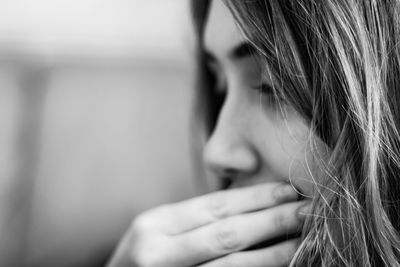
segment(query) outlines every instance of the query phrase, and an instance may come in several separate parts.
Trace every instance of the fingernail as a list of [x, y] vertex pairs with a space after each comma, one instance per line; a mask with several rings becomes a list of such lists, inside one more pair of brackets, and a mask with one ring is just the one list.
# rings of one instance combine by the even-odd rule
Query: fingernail
[[307, 203], [303, 205], [298, 209], [298, 212], [297, 212], [300, 218], [303, 219], [307, 216], [311, 214], [312, 205], [311, 203]]

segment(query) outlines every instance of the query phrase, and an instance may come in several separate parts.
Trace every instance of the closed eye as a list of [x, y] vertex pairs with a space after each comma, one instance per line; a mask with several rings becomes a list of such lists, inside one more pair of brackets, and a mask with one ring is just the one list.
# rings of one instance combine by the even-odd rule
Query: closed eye
[[266, 83], [263, 83], [259, 85], [250, 88], [258, 92], [260, 96], [264, 99], [269, 107], [276, 108], [281, 104], [285, 104], [287, 103], [285, 99], [270, 85]]
[[274, 94], [274, 90], [273, 89], [269, 84], [263, 83], [263, 84], [256, 86], [251, 87], [252, 89], [257, 91], [261, 94], [269, 95], [273, 95]]

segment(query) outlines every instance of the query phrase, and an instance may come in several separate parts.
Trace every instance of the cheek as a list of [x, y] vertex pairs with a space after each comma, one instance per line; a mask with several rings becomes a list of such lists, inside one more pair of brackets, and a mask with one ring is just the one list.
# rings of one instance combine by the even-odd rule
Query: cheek
[[[283, 179], [290, 182], [303, 193], [310, 198], [313, 194], [314, 183], [318, 183], [319, 179], [322, 175], [320, 160], [325, 158], [325, 153], [321, 153], [324, 151], [322, 142], [311, 138], [309, 127], [303, 122], [301, 118], [296, 115], [290, 115], [287, 117], [273, 122], [269, 128], [268, 136], [264, 140], [264, 146], [266, 149], [264, 152], [264, 157], [272, 172]], [[316, 155], [324, 155], [320, 158], [317, 158]]]

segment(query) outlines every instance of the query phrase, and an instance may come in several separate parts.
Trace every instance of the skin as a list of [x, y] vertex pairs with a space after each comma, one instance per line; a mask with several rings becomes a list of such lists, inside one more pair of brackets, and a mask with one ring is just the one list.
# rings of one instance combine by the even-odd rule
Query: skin
[[275, 86], [269, 76], [262, 77], [260, 67], [255, 58], [250, 54], [241, 53], [235, 56], [235, 50], [247, 43], [234, 21], [232, 16], [226, 6], [219, 0], [212, 2], [204, 37], [205, 49], [210, 56], [209, 65], [217, 77], [217, 90], [225, 94], [225, 102], [219, 114], [217, 125], [205, 148], [204, 158], [206, 163], [213, 171], [216, 177], [230, 177], [233, 187], [239, 187], [268, 182], [290, 182], [306, 196], [312, 196], [312, 177], [318, 175], [318, 169], [309, 147], [310, 132], [309, 127], [297, 113], [288, 105], [281, 107], [286, 111], [284, 116], [271, 92], [260, 93], [260, 85]]
[[313, 188], [311, 180], [319, 174], [308, 145], [310, 130], [301, 117], [288, 106], [283, 107], [286, 111], [284, 116], [268, 92], [262, 95], [258, 89], [262, 84], [272, 86], [271, 80], [265, 77], [261, 78], [260, 67], [254, 57], [244, 53], [238, 53], [238, 49], [246, 43], [235, 24], [232, 16], [220, 0], [215, 0], [212, 4], [205, 32], [205, 46], [210, 59], [208, 63], [217, 78], [217, 89], [225, 95], [225, 101], [218, 117], [217, 124], [204, 150], [204, 161], [216, 179], [230, 179], [230, 185], [227, 190], [219, 191], [177, 203], [165, 205], [145, 212], [137, 216], [121, 241], [108, 266], [170, 267], [205, 266], [285, 266], [290, 262], [299, 244], [299, 240], [295, 238], [255, 248], [251, 250], [245, 250], [262, 242], [288, 235], [299, 231], [310, 208], [309, 200], [298, 201], [299, 191], [311, 196]]

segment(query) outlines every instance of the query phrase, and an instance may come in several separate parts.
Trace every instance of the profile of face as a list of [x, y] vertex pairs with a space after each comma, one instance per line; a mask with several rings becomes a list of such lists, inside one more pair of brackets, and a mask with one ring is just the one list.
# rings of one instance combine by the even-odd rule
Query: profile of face
[[316, 160], [310, 144], [316, 140], [311, 138], [309, 127], [303, 119], [290, 105], [284, 104], [279, 106], [270, 87], [275, 86], [279, 91], [279, 85], [273, 84], [268, 75], [261, 75], [261, 67], [259, 62], [251, 52], [252, 48], [247, 40], [243, 36], [229, 10], [221, 0], [214, 0], [211, 5], [204, 33], [204, 45], [206, 52], [208, 66], [216, 78], [216, 90], [225, 95], [224, 102], [219, 112], [216, 125], [204, 149], [204, 161], [218, 179], [230, 179], [230, 187], [242, 187], [262, 183], [282, 181], [289, 182], [307, 197], [311, 197], [313, 193], [314, 183], [318, 181], [319, 168]]

